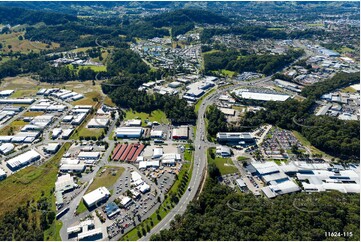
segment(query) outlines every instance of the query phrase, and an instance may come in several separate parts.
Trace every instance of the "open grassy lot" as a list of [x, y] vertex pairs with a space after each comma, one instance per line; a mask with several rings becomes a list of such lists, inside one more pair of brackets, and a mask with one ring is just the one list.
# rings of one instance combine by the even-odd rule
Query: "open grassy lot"
[[350, 86], [348, 87], [347, 87], [341, 90], [342, 92], [351, 93], [356, 93], [357, 91], [357, 90]]
[[[91, 65], [87, 66], [78, 66], [77, 68], [78, 72], [80, 69], [85, 69], [89, 68], [95, 71], [96, 72], [106, 72], [107, 68], [106, 70], [106, 66], [100, 66]], [[69, 69], [73, 70], [74, 68], [75, 67], [71, 64], [66, 65], [70, 68]]]
[[145, 120], [147, 119], [152, 122], [156, 121], [160, 123], [163, 123], [168, 124], [169, 122], [164, 112], [159, 110], [153, 111], [150, 114], [142, 112], [137, 112], [132, 110], [128, 110], [126, 113], [125, 120], [136, 119], [141, 119], [142, 121], [142, 123], [145, 127], [146, 123]]
[[91, 105], [93, 106], [97, 104], [97, 102], [101, 100], [101, 93], [97, 91], [90, 91], [92, 92], [85, 93], [83, 98], [79, 100], [72, 102], [72, 105]]
[[79, 214], [80, 214], [87, 211], [88, 209], [84, 203], [82, 199], [76, 209], [76, 213]]
[[20, 98], [32, 96], [35, 96], [37, 91], [36, 89], [18, 89], [20, 90], [16, 90], [11, 96], [11, 98]]
[[16, 133], [20, 131], [20, 129], [26, 125], [27, 123], [21, 120], [17, 120], [15, 121], [14, 121], [7, 126], [6, 126], [0, 130], [0, 135], [11, 135]]
[[19, 206], [25, 205], [29, 201], [38, 201], [42, 196], [42, 194], [49, 199], [54, 199], [53, 192], [58, 171], [58, 164], [62, 156], [70, 146], [70, 142], [64, 144], [55, 156], [40, 166], [29, 166], [12, 175], [0, 182], [0, 218], [5, 212], [14, 210]]
[[172, 202], [171, 197], [177, 196], [179, 197], [184, 194], [187, 190], [188, 185], [191, 178], [192, 170], [192, 166], [190, 162], [183, 164], [182, 168], [178, 175], [178, 179], [174, 183], [167, 194], [166, 198], [161, 205], [159, 209], [148, 218], [124, 235], [120, 240], [123, 241], [134, 241], [140, 239], [145, 233], [148, 229], [143, 231], [142, 227], [143, 228], [147, 228], [151, 229], [159, 223], [161, 219], [165, 217], [176, 204]]
[[[238, 170], [234, 165], [231, 159], [230, 158], [226, 158], [216, 157], [215, 154], [215, 148], [209, 148], [208, 151], [207, 155], [208, 163], [214, 163], [220, 171], [221, 175], [224, 175], [238, 172]], [[214, 155], [214, 160], [212, 157], [212, 152]]]
[[[107, 188], [110, 188], [119, 178], [124, 171], [125, 170], [123, 167], [105, 166], [106, 167], [101, 167], [97, 173], [97, 174], [92, 183], [89, 187], [86, 193], [88, 193], [98, 188], [103, 186]], [[105, 170], [105, 172], [101, 171]]]
[[23, 116], [24, 117], [34, 117], [39, 116], [44, 114], [44, 112], [38, 111], [40, 112], [34, 111], [28, 111], [24, 113]]
[[98, 140], [98, 136], [99, 137], [104, 133], [104, 129], [102, 128], [86, 128], [86, 126], [85, 125], [83, 129], [82, 127], [82, 129], [78, 131], [78, 133], [77, 137], [96, 137]]
[[[2, 47], [1, 51], [7, 53], [11, 51], [16, 52], [28, 53], [31, 51], [36, 52], [40, 52], [40, 50], [51, 50], [59, 47], [60, 45], [57, 43], [52, 43], [51, 45], [47, 45], [47, 44], [35, 41], [32, 41], [25, 39], [24, 40], [24, 36], [25, 32], [12, 32], [14, 33], [6, 34], [0, 34], [0, 43], [2, 43], [3, 49]], [[23, 40], [19, 40], [19, 36], [23, 36]]]

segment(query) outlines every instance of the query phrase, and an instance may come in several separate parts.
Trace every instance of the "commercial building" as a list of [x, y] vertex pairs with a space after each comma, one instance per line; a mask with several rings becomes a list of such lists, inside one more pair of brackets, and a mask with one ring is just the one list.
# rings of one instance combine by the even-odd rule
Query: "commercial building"
[[217, 146], [216, 149], [216, 155], [224, 157], [228, 157], [232, 155], [231, 149], [229, 147], [223, 146]]
[[101, 187], [83, 196], [83, 200], [85, 204], [89, 207], [91, 207], [95, 206], [100, 203], [105, 201], [106, 200], [110, 197], [110, 193], [105, 187]]
[[172, 139], [188, 139], [189, 135], [189, 131], [188, 126], [182, 126], [173, 128], [172, 133]]
[[60, 128], [54, 128], [52, 131], [52, 139], [54, 139], [58, 138], [61, 133], [62, 133], [62, 129]]
[[116, 129], [116, 137], [121, 138], [140, 138], [142, 135], [144, 131], [143, 132], [143, 128], [139, 127], [120, 127]]
[[223, 143], [242, 144], [249, 144], [254, 143], [254, 139], [250, 133], [244, 132], [218, 132], [216, 136], [219, 143]]
[[103, 235], [101, 227], [96, 229], [89, 230], [85, 232], [83, 232], [78, 234], [78, 240], [81, 241], [93, 241], [102, 239]]
[[30, 150], [22, 154], [10, 159], [7, 161], [7, 165], [11, 170], [15, 170], [23, 167], [31, 163], [32, 162], [39, 160], [41, 156], [40, 155], [39, 153], [34, 150]]
[[120, 203], [122, 206], [122, 207], [126, 208], [130, 206], [133, 202], [133, 201], [130, 197], [126, 196], [123, 196], [123, 195], [119, 197], [120, 201]]
[[120, 209], [114, 202], [110, 202], [112, 203], [107, 204], [105, 208], [105, 213], [106, 213], [108, 218], [112, 218], [114, 215], [119, 214], [121, 210]]

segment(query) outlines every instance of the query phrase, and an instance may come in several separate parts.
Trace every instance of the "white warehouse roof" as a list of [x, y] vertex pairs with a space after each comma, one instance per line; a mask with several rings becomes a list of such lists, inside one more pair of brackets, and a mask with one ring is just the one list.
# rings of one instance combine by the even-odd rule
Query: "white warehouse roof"
[[24, 153], [13, 158], [8, 160], [7, 163], [12, 169], [17, 168], [18, 168], [25, 165], [38, 159], [40, 159], [40, 154], [34, 150], [31, 150]]
[[94, 205], [98, 202], [110, 196], [110, 193], [105, 187], [101, 187], [83, 196], [83, 199], [84, 201], [89, 207]]

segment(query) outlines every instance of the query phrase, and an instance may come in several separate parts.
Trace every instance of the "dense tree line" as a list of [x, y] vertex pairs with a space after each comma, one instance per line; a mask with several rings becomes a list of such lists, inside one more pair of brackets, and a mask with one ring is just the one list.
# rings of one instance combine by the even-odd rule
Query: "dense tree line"
[[193, 200], [188, 206], [184, 214], [175, 216], [174, 220], [170, 223], [170, 228], [152, 236], [151, 241], [187, 241], [202, 240], [225, 241], [247, 241], [284, 240], [321, 241], [336, 238], [326, 237], [325, 231], [348, 231], [353, 233], [352, 237], [342, 237], [338, 239], [358, 241], [360, 232], [359, 223], [359, 194], [344, 194], [337, 192], [313, 193], [302, 193], [283, 195], [271, 200], [264, 198], [258, 198], [251, 194], [237, 194], [229, 187], [218, 182], [219, 171], [215, 165], [209, 165], [208, 169], [210, 177], [207, 179], [205, 187], [198, 200]]
[[359, 72], [355, 73], [349, 73], [341, 72], [339, 73], [338, 73], [330, 79], [323, 81], [315, 83], [309, 86], [307, 86], [302, 90], [301, 95], [302, 95], [306, 97], [316, 98], [316, 99], [320, 97], [324, 94], [328, 93], [336, 89], [348, 86], [354, 84], [359, 83], [360, 81], [360, 74]]
[[225, 17], [208, 11], [197, 9], [179, 9], [181, 10], [170, 11], [172, 12], [163, 13], [159, 15], [156, 15], [147, 19], [154, 27], [159, 27], [179, 26], [189, 22], [203, 24], [221, 24], [230, 23], [229, 19]]
[[38, 23], [43, 22], [48, 25], [66, 24], [69, 21], [77, 21], [77, 17], [71, 15], [59, 13], [50, 12], [42, 11], [34, 11], [21, 8], [16, 8], [6, 7], [0, 6], [0, 18], [2, 23], [15, 24], [27, 24], [32, 25]]
[[0, 220], [0, 240], [5, 241], [33, 241], [35, 240], [40, 241], [44, 241], [44, 231], [49, 228], [55, 219], [55, 212], [51, 210], [51, 206], [46, 198], [42, 198], [35, 203], [28, 202], [26, 206], [19, 207], [14, 211], [5, 213], [5, 214]]
[[128, 49], [118, 49], [114, 54], [108, 66], [108, 73], [113, 76], [109, 82], [102, 85], [103, 92], [111, 97], [112, 101], [120, 107], [132, 109], [139, 112], [150, 112], [159, 109], [164, 111], [168, 118], [172, 120], [173, 123], [194, 123], [196, 120], [196, 115], [192, 106], [188, 106], [186, 101], [175, 96], [162, 95], [158, 94], [148, 94], [144, 91], [139, 91], [137, 90], [142, 84], [151, 80], [159, 80], [164, 73], [160, 70], [154, 71], [150, 71], [150, 69], [136, 53]]
[[227, 125], [227, 121], [225, 116], [215, 105], [211, 105], [207, 111], [206, 116], [208, 123], [207, 130], [209, 135], [213, 136], [214, 137], [216, 136], [217, 132], [224, 132], [228, 131]]
[[241, 56], [240, 53], [232, 51], [222, 51], [204, 54], [204, 62], [205, 70], [208, 71], [223, 69], [234, 71], [240, 73], [249, 71], [250, 72], [257, 72], [262, 73], [268, 75], [272, 74], [283, 68], [291, 63], [301, 56], [302, 56], [303, 52], [302, 50], [290, 50], [284, 55], [249, 55]]
[[138, 55], [129, 49], [123, 49], [125, 48], [121, 49], [117, 49], [115, 53], [114, 53], [112, 57], [112, 61], [108, 64], [107, 68], [110, 75], [116, 75], [120, 73], [121, 72], [126, 72], [132, 74], [142, 74], [147, 73], [150, 69], [148, 65], [143, 62], [139, 55]]
[[325, 34], [324, 30], [313, 29], [299, 30], [292, 31], [288, 33], [282, 30], [271, 30], [265, 26], [234, 26], [236, 27], [224, 28], [223, 29], [217, 28], [207, 28], [202, 31], [200, 38], [202, 43], [212, 43], [212, 37], [218, 35], [224, 35], [228, 34], [241, 35], [242, 39], [249, 40], [257, 40], [262, 38], [277, 39], [307, 39], [312, 38], [316, 36], [320, 36]]

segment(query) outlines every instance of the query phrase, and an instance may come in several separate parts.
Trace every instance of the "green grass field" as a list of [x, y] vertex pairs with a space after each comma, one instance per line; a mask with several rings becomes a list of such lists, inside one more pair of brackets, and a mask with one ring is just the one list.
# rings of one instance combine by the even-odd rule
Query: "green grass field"
[[27, 123], [21, 120], [17, 120], [15, 121], [14, 121], [0, 130], [0, 135], [11, 135], [11, 133], [15, 133], [14, 134], [20, 131], [21, 128], [24, 127]]
[[210, 154], [210, 152], [213, 152], [215, 155], [215, 148], [209, 148], [208, 151], [207, 155], [208, 163], [214, 163], [217, 167], [222, 175], [237, 173], [238, 171], [237, 167], [234, 166], [234, 164], [230, 158], [224, 158], [218, 157], [216, 156], [213, 160]]
[[[150, 229], [157, 225], [160, 221], [157, 217], [157, 212], [155, 212], [147, 219], [138, 225], [123, 236], [120, 240], [123, 241], [134, 241], [139, 239], [143, 236], [138, 236], [138, 230], [141, 231], [142, 226], [146, 227], [147, 226], [147, 224]], [[192, 167], [190, 162], [183, 164], [182, 168], [178, 175], [178, 178], [174, 183], [168, 193], [169, 194], [177, 194], [179, 190], [182, 185], [181, 182], [182, 178], [186, 175], [188, 175], [188, 180], [184, 187], [187, 188], [189, 183], [191, 179]], [[158, 213], [161, 219], [165, 217], [175, 205], [172, 201], [171, 202], [170, 196], [167, 196], [158, 210]], [[188, 192], [187, 191], [185, 188], [185, 192]]]
[[151, 114], [146, 113], [142, 112], [137, 112], [132, 110], [128, 110], [126, 113], [125, 120], [137, 119], [141, 119], [142, 121], [142, 125], [145, 126], [146, 126], [146, 124], [145, 120], [151, 121], [152, 122], [156, 121], [160, 123], [167, 124], [169, 124], [169, 120], [167, 119], [166, 114], [162, 111], [160, 110], [152, 111]]
[[[55, 156], [39, 167], [33, 166], [29, 166], [10, 176], [3, 181], [0, 182], [0, 218], [6, 212], [15, 210], [19, 206], [26, 205], [27, 201], [38, 201], [42, 196], [42, 192], [49, 200], [54, 201], [53, 191], [57, 177], [59, 162], [62, 156], [69, 148], [71, 144], [70, 142], [64, 144]], [[53, 209], [55, 209], [55, 205], [54, 203]]]
[[[107, 71], [106, 66], [102, 65], [104, 66], [98, 66], [91, 65], [87, 66], [79, 66], [77, 67], [77, 71], [79, 71], [81, 69], [85, 69], [89, 68], [95, 71], [96, 72], [105, 72]], [[75, 67], [71, 64], [66, 65], [70, 68], [69, 69], [73, 70], [74, 68]]]
[[11, 96], [11, 98], [20, 98], [32, 96], [35, 96], [37, 91], [36, 89], [23, 89], [21, 90], [16, 90]]
[[350, 86], [348, 87], [347, 87], [341, 90], [342, 92], [349, 93], [356, 93], [357, 91], [357, 90]]
[[79, 214], [80, 214], [87, 211], [88, 210], [83, 201], [82, 199], [76, 209], [76, 213]]
[[97, 140], [104, 132], [104, 129], [102, 128], [86, 128], [86, 125], [84, 125], [84, 127], [78, 131], [78, 134], [74, 136], [74, 139], [76, 139], [80, 137], [96, 137]]

